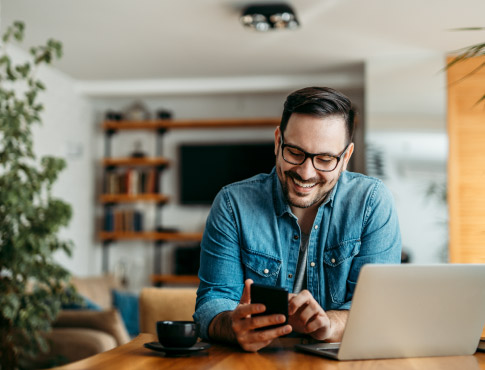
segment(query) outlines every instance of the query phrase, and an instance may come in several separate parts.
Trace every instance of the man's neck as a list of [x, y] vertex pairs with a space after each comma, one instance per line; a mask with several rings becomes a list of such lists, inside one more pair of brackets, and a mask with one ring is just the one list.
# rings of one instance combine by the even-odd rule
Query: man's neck
[[309, 234], [318, 211], [318, 204], [308, 208], [303, 208], [291, 207], [293, 214], [297, 217], [300, 228], [305, 234]]

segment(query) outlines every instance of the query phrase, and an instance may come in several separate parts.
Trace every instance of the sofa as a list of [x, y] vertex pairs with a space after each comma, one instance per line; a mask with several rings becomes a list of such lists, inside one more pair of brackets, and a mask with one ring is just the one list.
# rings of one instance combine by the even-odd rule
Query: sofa
[[35, 368], [46, 368], [75, 361], [109, 350], [126, 343], [131, 340], [118, 310], [113, 307], [112, 300], [112, 290], [122, 288], [112, 275], [81, 278], [73, 277], [72, 282], [79, 293], [88, 300], [98, 306], [102, 310], [78, 309], [63, 309], [53, 324], [52, 331], [46, 335], [50, 346], [49, 352], [38, 357], [35, 362]]
[[[53, 325], [53, 330], [46, 336], [50, 343], [50, 351], [36, 359], [35, 368], [46, 368], [77, 361], [114, 348], [128, 342], [130, 338], [125, 325], [118, 310], [113, 307], [112, 296], [112, 290], [122, 289], [120, 285], [111, 275], [96, 277], [80, 278], [72, 277], [72, 283], [80, 294], [101, 308], [103, 310], [71, 309], [62, 310]], [[173, 320], [191, 321], [195, 308], [196, 294], [197, 288], [164, 288], [146, 287], [141, 290], [138, 301], [139, 311], [139, 332], [156, 334], [156, 321]]]

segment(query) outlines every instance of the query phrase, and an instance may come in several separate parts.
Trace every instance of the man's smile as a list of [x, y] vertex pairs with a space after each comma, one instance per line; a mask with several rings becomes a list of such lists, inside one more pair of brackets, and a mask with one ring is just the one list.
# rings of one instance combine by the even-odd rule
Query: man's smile
[[286, 174], [288, 178], [290, 178], [294, 185], [294, 187], [297, 193], [302, 193], [297, 195], [301, 195], [304, 193], [310, 193], [320, 182], [315, 180], [314, 178], [306, 181], [302, 180], [298, 175], [293, 172], [287, 171]]

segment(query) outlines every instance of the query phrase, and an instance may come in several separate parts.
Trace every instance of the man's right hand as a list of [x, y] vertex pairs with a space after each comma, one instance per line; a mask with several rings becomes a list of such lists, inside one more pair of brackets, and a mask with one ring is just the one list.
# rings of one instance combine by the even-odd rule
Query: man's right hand
[[[284, 323], [286, 318], [282, 314], [266, 315], [253, 317], [252, 315], [264, 312], [266, 308], [263, 304], [251, 304], [250, 299], [250, 287], [253, 282], [251, 279], [246, 279], [244, 288], [240, 303], [234, 311], [224, 312], [216, 316], [211, 325], [209, 332], [221, 334], [228, 331], [221, 327], [225, 322], [229, 321], [231, 326], [232, 332], [231, 338], [223, 338], [217, 335], [218, 339], [228, 340], [235, 339], [244, 350], [251, 352], [255, 352], [271, 343], [276, 338], [289, 334], [292, 330], [291, 325], [285, 325], [280, 327], [264, 330], [255, 330], [268, 326], [280, 324]], [[229, 320], [224, 320], [225, 315]]]

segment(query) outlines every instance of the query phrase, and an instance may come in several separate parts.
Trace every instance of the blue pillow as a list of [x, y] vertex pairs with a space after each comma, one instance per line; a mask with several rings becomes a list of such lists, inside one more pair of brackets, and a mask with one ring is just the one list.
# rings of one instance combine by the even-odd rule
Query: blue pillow
[[138, 295], [132, 293], [119, 291], [117, 290], [112, 290], [113, 306], [118, 309], [128, 332], [131, 337], [135, 336], [139, 334], [139, 316]]

